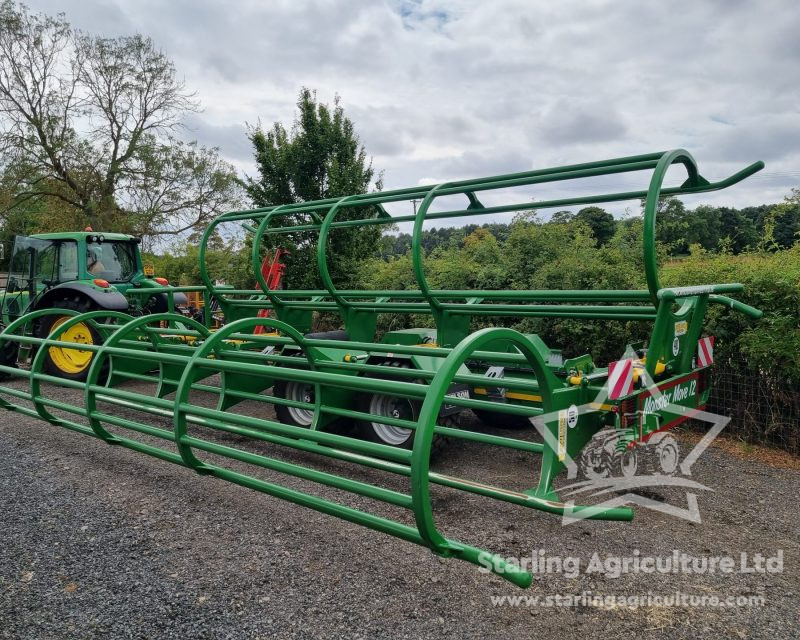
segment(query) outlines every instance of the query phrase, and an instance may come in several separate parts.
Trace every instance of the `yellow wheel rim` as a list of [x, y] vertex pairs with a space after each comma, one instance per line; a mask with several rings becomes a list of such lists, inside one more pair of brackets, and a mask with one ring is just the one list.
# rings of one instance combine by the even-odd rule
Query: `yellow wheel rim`
[[[93, 352], [75, 348], [57, 347], [49, 347], [49, 356], [53, 363], [61, 372], [74, 375], [79, 374], [86, 370], [91, 362]], [[94, 341], [89, 327], [85, 323], [81, 322], [70, 327], [59, 337], [59, 341], [88, 345], [93, 345]], [[70, 315], [57, 318], [51, 328], [51, 334], [59, 327], [70, 319]]]

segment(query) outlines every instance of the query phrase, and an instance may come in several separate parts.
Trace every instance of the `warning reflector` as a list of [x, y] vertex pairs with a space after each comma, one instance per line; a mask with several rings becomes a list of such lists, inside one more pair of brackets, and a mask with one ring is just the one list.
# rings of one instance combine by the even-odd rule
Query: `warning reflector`
[[710, 366], [713, 362], [713, 354], [714, 336], [709, 336], [700, 339], [698, 342], [698, 350], [697, 352], [698, 366], [703, 367]]
[[633, 372], [633, 359], [626, 359], [610, 363], [608, 367], [608, 398], [614, 400], [632, 393], [634, 387]]

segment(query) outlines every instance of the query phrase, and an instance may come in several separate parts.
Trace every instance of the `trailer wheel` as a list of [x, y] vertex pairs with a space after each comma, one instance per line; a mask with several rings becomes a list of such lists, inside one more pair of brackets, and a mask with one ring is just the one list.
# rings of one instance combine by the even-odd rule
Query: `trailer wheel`
[[[86, 380], [90, 366], [94, 356], [94, 352], [78, 348], [58, 347], [49, 347], [42, 366], [45, 373], [66, 379], [82, 382]], [[94, 328], [88, 323], [80, 322], [69, 328], [58, 340], [86, 345], [98, 345], [102, 343], [102, 338]], [[36, 330], [37, 337], [46, 338], [58, 328], [74, 316], [53, 314], [42, 317], [38, 323]], [[90, 301], [77, 299], [65, 299], [52, 303], [52, 309], [69, 309], [82, 314], [92, 310]]]
[[[422, 404], [417, 400], [383, 394], [360, 394], [357, 403], [357, 410], [379, 416], [392, 417], [416, 422]], [[408, 449], [412, 449], [415, 435], [414, 430], [386, 424], [373, 420], [359, 420], [357, 424], [357, 432], [362, 438], [376, 443]], [[434, 435], [431, 450], [431, 457], [439, 455], [445, 449], [448, 439], [442, 436]], [[457, 415], [438, 417], [437, 423], [443, 426], [453, 427], [457, 426]], [[411, 367], [409, 362], [386, 361], [381, 365], [407, 369]], [[386, 380], [409, 381], [409, 378], [388, 376], [381, 378]]]
[[[315, 389], [313, 384], [293, 381], [279, 381], [274, 384], [273, 395], [279, 398], [300, 402], [315, 403]], [[313, 423], [314, 410], [288, 406], [275, 403], [275, 412], [279, 421], [284, 424], [307, 428]]]

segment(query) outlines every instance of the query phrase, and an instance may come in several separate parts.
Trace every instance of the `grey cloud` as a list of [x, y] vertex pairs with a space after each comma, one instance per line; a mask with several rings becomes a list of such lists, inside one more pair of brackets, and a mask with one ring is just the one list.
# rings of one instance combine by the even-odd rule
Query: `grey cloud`
[[570, 144], [576, 142], [584, 144], [618, 139], [624, 136], [626, 132], [626, 126], [617, 112], [609, 110], [607, 106], [599, 103], [575, 104], [567, 100], [561, 100], [555, 104], [542, 115], [538, 125], [538, 135], [544, 142], [555, 145]]
[[251, 161], [253, 157], [253, 149], [247, 137], [247, 132], [244, 124], [215, 125], [206, 121], [200, 114], [190, 114], [183, 119], [184, 128], [183, 137], [188, 140], [199, 140], [203, 145], [219, 148], [222, 154], [227, 158], [234, 161]]
[[[694, 153], [704, 173], [711, 175], [762, 158], [787, 174], [798, 162], [798, 105], [800, 101], [800, 14], [793, 0], [776, 0], [768, 5], [750, 2], [676, 0], [670, 3], [602, 2], [584, 3], [457, 0], [341, 0], [278, 0], [230, 5], [219, 0], [141, 0], [137, 3], [90, 0], [67, 9], [67, 18], [83, 29], [109, 35], [137, 30], [151, 36], [172, 58], [190, 88], [195, 89], [207, 110], [192, 122], [193, 133], [201, 143], [219, 146], [225, 155], [243, 164], [252, 161], [242, 124], [280, 120], [290, 125], [297, 92], [302, 85], [318, 89], [321, 100], [330, 101], [338, 92], [377, 168], [386, 170], [386, 187], [405, 186], [424, 178], [445, 178], [497, 173], [684, 146]], [[774, 195], [777, 186], [760, 177], [735, 188], [741, 205], [759, 203]], [[32, 7], [54, 13], [64, 6], [51, 0], [28, 0]]]

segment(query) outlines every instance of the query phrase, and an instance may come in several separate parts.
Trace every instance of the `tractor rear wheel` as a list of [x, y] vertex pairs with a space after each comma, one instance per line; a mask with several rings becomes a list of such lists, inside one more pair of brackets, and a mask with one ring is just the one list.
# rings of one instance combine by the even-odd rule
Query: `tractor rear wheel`
[[[74, 348], [53, 346], [49, 347], [44, 357], [43, 369], [45, 373], [66, 379], [82, 382], [86, 380], [94, 355], [93, 351]], [[59, 341], [75, 343], [79, 345], [99, 345], [103, 342], [101, 336], [89, 323], [79, 322], [68, 329], [59, 337]], [[38, 324], [36, 332], [37, 337], [46, 338], [74, 316], [54, 313], [41, 318]], [[51, 308], [56, 309], [66, 309], [82, 313], [92, 311], [92, 306], [89, 301], [78, 299], [63, 299], [55, 302]]]

